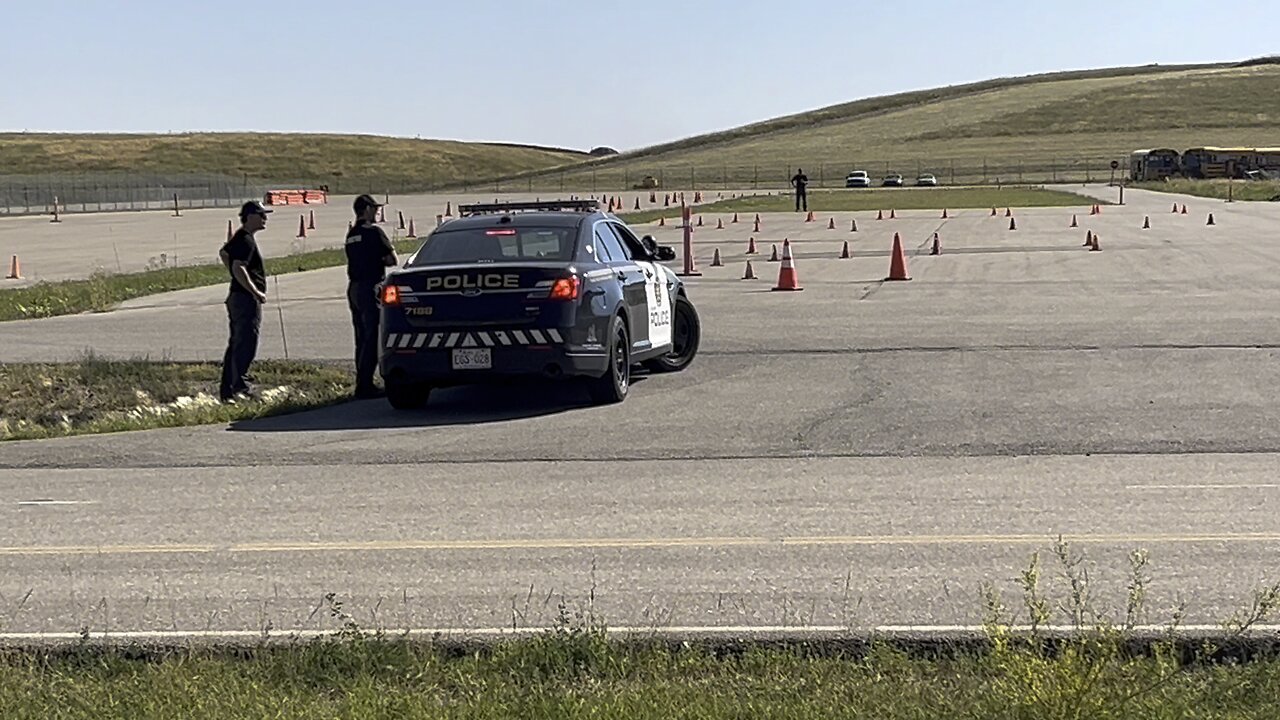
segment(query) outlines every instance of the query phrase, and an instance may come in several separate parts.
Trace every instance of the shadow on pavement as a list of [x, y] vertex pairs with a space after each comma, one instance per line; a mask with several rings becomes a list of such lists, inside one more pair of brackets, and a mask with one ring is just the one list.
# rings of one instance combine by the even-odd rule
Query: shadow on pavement
[[[479, 424], [548, 416], [593, 407], [585, 389], [572, 382], [552, 383], [520, 383], [468, 386], [439, 389], [432, 392], [427, 406], [419, 410], [399, 411], [392, 408], [385, 399], [350, 401], [316, 410], [232, 423], [228, 429], [237, 432], [294, 432], [441, 427]], [[645, 379], [637, 372], [632, 379], [634, 387]]]

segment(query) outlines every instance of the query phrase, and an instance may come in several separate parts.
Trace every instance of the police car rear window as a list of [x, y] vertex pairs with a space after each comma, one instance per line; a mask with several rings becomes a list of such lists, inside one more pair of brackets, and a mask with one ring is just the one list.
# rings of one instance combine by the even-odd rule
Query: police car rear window
[[507, 227], [498, 228], [478, 228], [435, 233], [413, 259], [409, 266], [414, 267], [442, 264], [535, 261], [571, 261], [573, 256], [577, 228]]

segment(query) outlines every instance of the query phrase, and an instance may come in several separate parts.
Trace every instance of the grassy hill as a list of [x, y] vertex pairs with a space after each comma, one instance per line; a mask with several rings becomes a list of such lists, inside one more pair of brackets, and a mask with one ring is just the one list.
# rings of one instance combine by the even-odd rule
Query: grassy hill
[[352, 135], [244, 133], [199, 133], [164, 135], [52, 134], [0, 133], [0, 173], [7, 175], [91, 175], [122, 172], [159, 177], [194, 173], [244, 178], [252, 182], [327, 184], [342, 191], [409, 191], [485, 181], [501, 176], [575, 163], [587, 157], [584, 152], [506, 144], [473, 143]]
[[970, 182], [1034, 182], [1107, 178], [1112, 158], [1125, 163], [1132, 149], [1167, 146], [1181, 150], [1202, 145], [1280, 145], [1280, 65], [1275, 58], [1244, 63], [1184, 66], [1150, 66], [1035, 75], [866, 99], [687, 139], [580, 165], [566, 172], [528, 173], [515, 180], [528, 185], [530, 175], [541, 177], [534, 187], [553, 183], [609, 189], [632, 186], [648, 174], [670, 187], [779, 187], [801, 165], [814, 183], [838, 186], [849, 169], [865, 169], [873, 174], [933, 172], [943, 181]]

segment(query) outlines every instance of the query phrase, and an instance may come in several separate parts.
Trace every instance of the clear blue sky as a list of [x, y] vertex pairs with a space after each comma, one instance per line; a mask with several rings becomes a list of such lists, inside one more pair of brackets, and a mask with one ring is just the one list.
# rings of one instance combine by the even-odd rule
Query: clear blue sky
[[869, 96], [1012, 75], [1105, 66], [1230, 61], [1279, 52], [1280, 2], [1259, 0], [898, 1], [836, 0], [450, 0], [243, 2], [54, 0], [6, 4], [4, 42], [0, 44], [0, 130], [152, 132], [200, 130], [322, 131], [533, 143], [582, 148], [606, 144], [624, 150]]

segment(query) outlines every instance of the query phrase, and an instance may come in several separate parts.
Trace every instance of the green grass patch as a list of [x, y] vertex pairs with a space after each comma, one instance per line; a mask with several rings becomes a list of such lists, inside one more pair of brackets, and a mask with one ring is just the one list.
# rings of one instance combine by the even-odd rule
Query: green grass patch
[[4, 133], [0, 135], [0, 165], [6, 174], [34, 176], [122, 173], [154, 175], [212, 174], [257, 183], [328, 184], [333, 192], [414, 192], [447, 186], [471, 184], [519, 172], [574, 164], [588, 158], [584, 152], [527, 146], [364, 135], [265, 133], [97, 134]]
[[35, 439], [62, 436], [230, 422], [293, 412], [332, 404], [350, 396], [352, 388], [351, 370], [340, 365], [292, 361], [264, 360], [255, 363], [250, 373], [263, 396], [260, 400], [223, 404], [217, 401], [221, 366], [214, 363], [182, 363], [135, 360], [110, 360], [88, 356], [77, 362], [52, 364], [42, 363], [0, 364], [0, 440]]
[[[1031, 187], [1010, 187], [998, 188], [975, 187], [955, 188], [888, 188], [857, 189], [809, 192], [808, 207], [815, 212], [832, 212], [892, 210], [923, 210], [1024, 207], [1066, 207], [1108, 203], [1068, 192]], [[794, 212], [794, 200], [791, 194], [746, 196], [696, 206], [695, 214], [743, 212]], [[674, 207], [620, 214], [620, 218], [630, 223], [645, 223], [654, 221], [661, 217], [679, 218], [681, 209]]]
[[[0, 321], [40, 318], [108, 310], [127, 300], [167, 292], [230, 283], [229, 273], [223, 265], [211, 264], [158, 268], [132, 273], [114, 273], [99, 272], [85, 279], [44, 282], [27, 287], [0, 290]], [[268, 276], [288, 274], [345, 265], [345, 251], [339, 247], [264, 259]], [[401, 240], [394, 243], [398, 253], [412, 252], [419, 246], [420, 240]]]
[[536, 638], [502, 643], [477, 652], [451, 654], [431, 645], [392, 640], [350, 638], [236, 651], [188, 649], [160, 655], [88, 648], [0, 654], [0, 715], [15, 720], [47, 717], [143, 720], [151, 718], [573, 718], [864, 718], [878, 720], [933, 718], [1086, 718], [1090, 720], [1270, 718], [1280, 716], [1280, 660], [1265, 657], [1245, 664], [1214, 663], [1162, 651], [1136, 656], [1105, 640], [1082, 640], [1050, 652], [1002, 642], [984, 652], [924, 656], [884, 644], [865, 651], [829, 655], [797, 649], [748, 648], [735, 652], [643, 642], [620, 644], [594, 632], [574, 633], [552, 631]]
[[1146, 190], [1182, 194], [1224, 200], [1230, 197], [1234, 200], [1243, 201], [1271, 201], [1280, 200], [1280, 181], [1200, 180], [1170, 178], [1166, 181], [1157, 181], [1132, 183], [1130, 187]]

